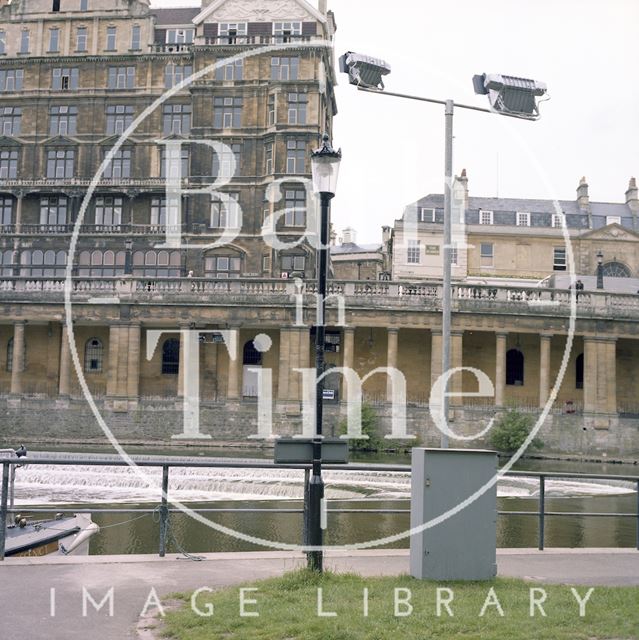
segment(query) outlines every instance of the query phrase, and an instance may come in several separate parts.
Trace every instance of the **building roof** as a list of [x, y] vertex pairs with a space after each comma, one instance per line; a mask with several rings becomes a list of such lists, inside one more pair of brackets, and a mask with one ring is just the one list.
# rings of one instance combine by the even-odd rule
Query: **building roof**
[[383, 247], [381, 244], [372, 244], [360, 245], [353, 243], [343, 243], [343, 244], [330, 247], [330, 254], [335, 255], [362, 254], [381, 252]]
[[[621, 225], [629, 229], [634, 229], [634, 217], [629, 205], [620, 203], [590, 202], [589, 209], [580, 208], [577, 201], [558, 200], [559, 205], [563, 213], [567, 215], [591, 216], [593, 230], [604, 227], [608, 224], [606, 217], [615, 215], [621, 219]], [[508, 198], [469, 197], [468, 211], [476, 211], [483, 210], [508, 213], [523, 212], [552, 214], [557, 213], [554, 200]], [[423, 208], [444, 209], [444, 196], [440, 194], [429, 194], [411, 205], [406, 209]]]
[[156, 23], [158, 26], [165, 25], [183, 25], [192, 24], [193, 19], [197, 16], [200, 11], [200, 7], [181, 7], [179, 8], [159, 8], [152, 10], [156, 17]]

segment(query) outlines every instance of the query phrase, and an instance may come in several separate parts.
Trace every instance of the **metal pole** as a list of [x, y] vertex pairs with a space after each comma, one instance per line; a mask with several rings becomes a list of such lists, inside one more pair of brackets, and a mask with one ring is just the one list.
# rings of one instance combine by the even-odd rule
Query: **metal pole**
[[304, 471], [304, 497], [303, 520], [303, 546], [308, 546], [310, 537], [309, 535], [310, 525], [309, 527], [310, 511], [309, 507], [310, 499], [309, 493], [310, 483], [310, 469], [306, 468]]
[[169, 473], [169, 469], [168, 465], [163, 465], [162, 470], [162, 492], [160, 512], [160, 527], [159, 556], [163, 558], [166, 554], [166, 540], [167, 536], [169, 512], [168, 505], [168, 493]]
[[639, 480], [637, 483], [637, 512], [636, 533], [636, 545], [638, 551], [639, 549]]
[[13, 513], [15, 501], [15, 480], [17, 465], [11, 465], [10, 474], [9, 485], [8, 508], [8, 512], [10, 519]]
[[[315, 351], [316, 361], [316, 434], [313, 440], [313, 455], [312, 474], [309, 487], [309, 546], [316, 547], [321, 547], [323, 543], [323, 533], [321, 525], [321, 507], [324, 496], [324, 485], [321, 473], [322, 459], [323, 399], [324, 382], [322, 378], [325, 366], [324, 360], [325, 342], [325, 309], [328, 263], [329, 229], [329, 211], [330, 201], [334, 194], [321, 193], [320, 248], [318, 252], [317, 280], [318, 284]], [[321, 550], [317, 549], [308, 552], [308, 567], [312, 570], [321, 573], [323, 569], [323, 554]]]
[[[451, 352], [451, 256], [452, 230], [452, 201], [453, 145], [453, 126], [454, 104], [453, 100], [447, 100], [445, 108], [445, 179], [444, 202], [443, 277], [442, 310], [442, 375], [446, 375], [450, 368]], [[449, 410], [448, 385], [445, 385], [442, 391], [443, 395], [441, 403], [444, 421], [448, 425]], [[442, 432], [441, 437], [441, 448], [446, 449], [449, 445], [448, 436]]]
[[540, 475], [539, 511], [539, 550], [543, 552], [545, 545], [545, 477]]
[[2, 482], [0, 504], [0, 561], [3, 561], [5, 557], [5, 544], [7, 520], [7, 509], [8, 501], [10, 465], [4, 462], [2, 472]]

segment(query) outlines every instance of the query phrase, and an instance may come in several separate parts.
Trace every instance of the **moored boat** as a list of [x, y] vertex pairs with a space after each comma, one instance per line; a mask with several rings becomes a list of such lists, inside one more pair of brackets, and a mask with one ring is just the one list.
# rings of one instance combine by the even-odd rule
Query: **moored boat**
[[[6, 525], [4, 540], [4, 557], [29, 556], [41, 556], [53, 554], [64, 555], [88, 555], [90, 538], [100, 531], [98, 525], [92, 522], [91, 514], [69, 514], [68, 516], [59, 513], [53, 518], [35, 520], [24, 514], [18, 514]], [[7, 512], [11, 515], [14, 510], [14, 490], [16, 469], [23, 465], [11, 465], [9, 480]], [[19, 450], [8, 449], [0, 450], [0, 459], [26, 457], [26, 450], [22, 446]]]

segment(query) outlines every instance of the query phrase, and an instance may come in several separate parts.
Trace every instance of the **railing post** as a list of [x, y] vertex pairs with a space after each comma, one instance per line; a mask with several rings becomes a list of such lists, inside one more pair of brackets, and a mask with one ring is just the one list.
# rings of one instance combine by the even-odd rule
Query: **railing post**
[[636, 545], [638, 551], [639, 549], [639, 481], [637, 481], [637, 512], [636, 533]]
[[304, 547], [310, 544], [309, 539], [309, 522], [310, 514], [309, 507], [310, 499], [309, 501], [310, 481], [310, 469], [306, 468], [304, 471], [304, 502], [303, 525], [303, 539], [302, 543]]
[[10, 465], [6, 461], [3, 465], [2, 474], [2, 480], [0, 504], [0, 561], [3, 561], [5, 557], [5, 543], [7, 520], [7, 510], [9, 490], [9, 481]]
[[545, 540], [545, 476], [541, 475], [540, 478], [539, 505], [539, 550], [542, 551], [544, 550]]
[[166, 554], [166, 541], [168, 526], [168, 519], [169, 515], [168, 506], [168, 493], [169, 473], [169, 469], [168, 465], [163, 465], [162, 470], [162, 494], [160, 512], [160, 531], [159, 556], [164, 558]]

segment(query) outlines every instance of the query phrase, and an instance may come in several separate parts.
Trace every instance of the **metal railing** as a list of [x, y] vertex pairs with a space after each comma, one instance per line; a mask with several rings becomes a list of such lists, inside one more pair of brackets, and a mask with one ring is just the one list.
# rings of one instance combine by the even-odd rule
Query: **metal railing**
[[[536, 511], [497, 511], [498, 515], [503, 517], [514, 516], [536, 517], [538, 521], [538, 548], [543, 551], [545, 547], [545, 523], [547, 517], [595, 517], [632, 518], [636, 520], [636, 547], [639, 551], [639, 476], [553, 472], [509, 471], [503, 477], [537, 478], [540, 484]], [[637, 513], [597, 512], [558, 512], [546, 510], [546, 483], [547, 479], [594, 480], [611, 480], [632, 483], [636, 486]], [[119, 508], [113, 509], [87, 508], [67, 508], [45, 507], [24, 509], [31, 513], [52, 513], [131, 514], [151, 514], [159, 512], [159, 556], [164, 557], [166, 553], [169, 514], [180, 510], [169, 507], [170, 468], [198, 468], [296, 470], [304, 471], [305, 493], [308, 485], [311, 465], [280, 465], [269, 462], [224, 461], [182, 460], [159, 459], [155, 460], [134, 460], [137, 466], [145, 468], [160, 468], [162, 472], [162, 498], [159, 507], [142, 509]], [[124, 460], [68, 459], [24, 458], [18, 459], [2, 459], [2, 481], [0, 499], [0, 560], [4, 559], [6, 529], [10, 506], [10, 490], [11, 467], [18, 465], [86, 466], [105, 467], [109, 466], [122, 467], [130, 466]], [[352, 464], [345, 465], [324, 465], [324, 469], [336, 471], [368, 471], [394, 473], [410, 473], [410, 465]], [[212, 507], [193, 510], [198, 513], [272, 513], [303, 514], [304, 509], [288, 508], [269, 509], [216, 508]], [[327, 513], [376, 514], [409, 514], [411, 509], [367, 509], [327, 509]], [[20, 511], [20, 505], [14, 505], [13, 511]], [[303, 541], [307, 539], [307, 534], [304, 530]], [[366, 501], [375, 501], [369, 497]]]

